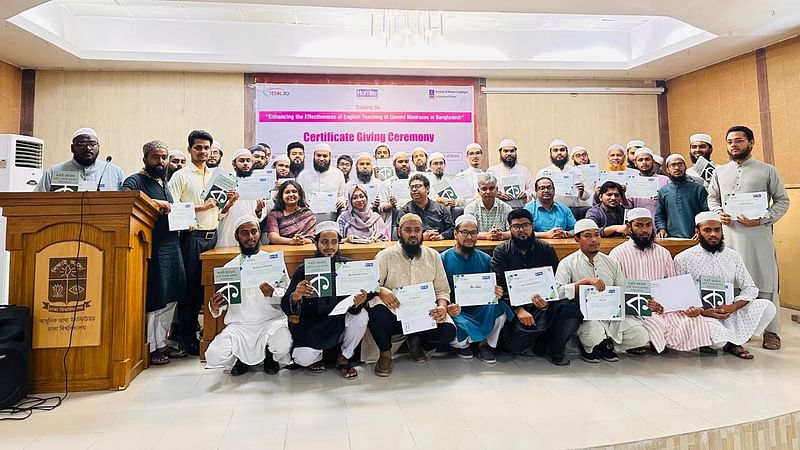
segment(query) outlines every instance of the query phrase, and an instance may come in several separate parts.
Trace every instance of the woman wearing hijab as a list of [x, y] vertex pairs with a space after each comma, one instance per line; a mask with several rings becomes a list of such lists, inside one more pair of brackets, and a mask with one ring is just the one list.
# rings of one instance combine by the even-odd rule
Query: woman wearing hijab
[[355, 240], [367, 240], [371, 242], [388, 240], [387, 227], [380, 214], [372, 210], [370, 207], [366, 190], [363, 185], [353, 184], [348, 190], [348, 208], [338, 217], [338, 224], [341, 236], [348, 242], [352, 242]]

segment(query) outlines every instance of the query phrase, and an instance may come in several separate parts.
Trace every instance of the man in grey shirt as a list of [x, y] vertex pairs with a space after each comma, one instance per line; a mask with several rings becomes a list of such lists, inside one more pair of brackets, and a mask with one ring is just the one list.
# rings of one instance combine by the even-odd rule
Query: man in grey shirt
[[73, 158], [67, 161], [53, 165], [45, 171], [34, 191], [39, 192], [51, 192], [51, 182], [54, 173], [63, 172], [77, 172], [83, 185], [80, 190], [98, 190], [107, 191], [116, 191], [120, 190], [122, 183], [126, 177], [121, 168], [106, 161], [97, 163], [100, 147], [99, 139], [96, 132], [90, 128], [80, 128], [73, 133], [71, 148]]

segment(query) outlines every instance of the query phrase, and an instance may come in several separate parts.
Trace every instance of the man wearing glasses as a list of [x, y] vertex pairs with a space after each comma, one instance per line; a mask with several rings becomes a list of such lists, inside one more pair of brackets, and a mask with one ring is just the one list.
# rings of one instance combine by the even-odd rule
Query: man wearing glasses
[[421, 217], [423, 225], [423, 237], [425, 241], [432, 241], [453, 239], [454, 235], [454, 224], [450, 209], [436, 202], [429, 199], [430, 185], [429, 179], [423, 174], [417, 173], [410, 178], [409, 183], [410, 196], [412, 200], [400, 209], [400, 213], [397, 216], [399, 221], [404, 214], [412, 213]]
[[71, 148], [73, 158], [67, 161], [56, 164], [47, 169], [34, 190], [38, 192], [51, 192], [51, 181], [54, 173], [65, 172], [79, 172], [80, 180], [92, 188], [88, 190], [116, 191], [120, 190], [123, 181], [126, 177], [121, 168], [107, 161], [96, 163], [100, 149], [100, 144], [96, 131], [90, 128], [80, 128], [73, 133]]
[[555, 201], [557, 195], [555, 189], [553, 181], [548, 177], [544, 176], [537, 179], [534, 184], [536, 195], [536, 199], [525, 206], [526, 210], [530, 211], [533, 217], [534, 231], [536, 237], [542, 239], [559, 239], [572, 237], [575, 223], [575, 219], [571, 210], [562, 204]]

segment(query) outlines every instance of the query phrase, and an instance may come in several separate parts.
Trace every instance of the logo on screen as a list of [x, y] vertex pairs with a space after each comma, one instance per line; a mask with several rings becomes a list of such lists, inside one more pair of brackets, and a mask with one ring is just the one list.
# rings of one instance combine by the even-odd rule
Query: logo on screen
[[278, 88], [271, 88], [266, 91], [266, 95], [269, 96], [289, 96], [290, 94], [291, 93], [287, 90]]
[[428, 98], [430, 99], [434, 99], [435, 97], [435, 90], [433, 89], [429, 89], [428, 92]]
[[356, 89], [356, 97], [361, 98], [377, 98], [378, 96], [378, 89], [374, 88], [367, 89], [363, 88], [359, 88], [361, 89]]

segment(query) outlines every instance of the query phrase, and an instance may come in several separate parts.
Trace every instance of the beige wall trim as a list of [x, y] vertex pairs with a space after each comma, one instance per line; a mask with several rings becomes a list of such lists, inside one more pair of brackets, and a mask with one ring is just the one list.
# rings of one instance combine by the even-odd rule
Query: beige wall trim
[[665, 92], [664, 87], [646, 87], [642, 88], [630, 87], [596, 87], [542, 86], [521, 86], [517, 87], [481, 87], [481, 92], [485, 94], [603, 94], [618, 95], [622, 94], [627, 95], [659, 95]]

